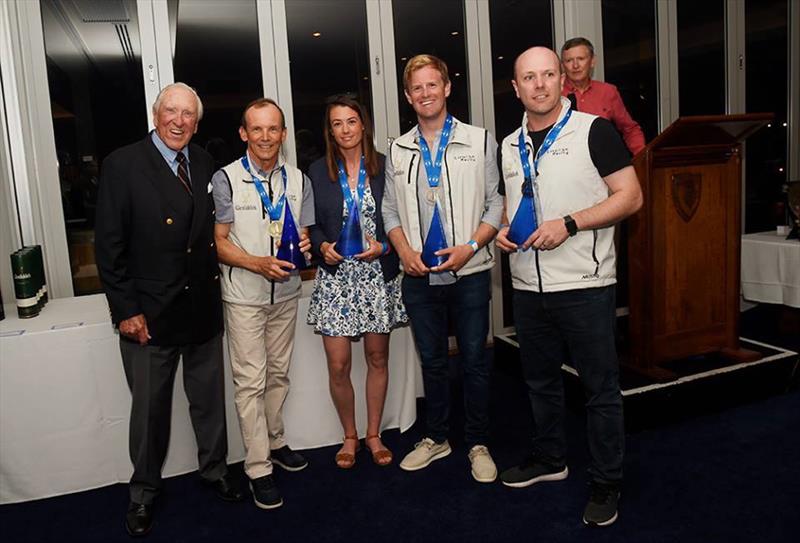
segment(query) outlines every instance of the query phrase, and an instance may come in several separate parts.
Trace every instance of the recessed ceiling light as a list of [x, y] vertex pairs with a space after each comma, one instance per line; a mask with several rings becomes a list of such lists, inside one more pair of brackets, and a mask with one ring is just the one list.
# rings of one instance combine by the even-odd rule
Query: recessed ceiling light
[[321, 33], [317, 31], [318, 32], [313, 32], [312, 35], [314, 37], [320, 37], [321, 35]]
[[459, 35], [459, 32], [458, 31], [455, 31], [451, 32], [452, 37], [453, 36], [455, 36]]
[[399, 60], [403, 61], [407, 61], [407, 57], [401, 57], [401, 59]]
[[504, 58], [505, 57], [501, 55], [497, 57], [497, 60], [503, 60]]
[[365, 75], [362, 79], [366, 81], [366, 80], [370, 79], [366, 76]]
[[457, 77], [459, 77], [462, 75], [458, 72], [457, 71], [454, 75]]

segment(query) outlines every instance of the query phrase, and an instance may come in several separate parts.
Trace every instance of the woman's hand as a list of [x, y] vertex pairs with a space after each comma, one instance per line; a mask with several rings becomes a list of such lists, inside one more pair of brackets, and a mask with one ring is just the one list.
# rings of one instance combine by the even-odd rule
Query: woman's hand
[[375, 240], [367, 237], [368, 247], [364, 252], [355, 255], [355, 258], [362, 260], [366, 262], [371, 262], [378, 257], [382, 256], [383, 252], [383, 245]]
[[338, 253], [336, 252], [335, 247], [336, 243], [331, 243], [326, 241], [321, 243], [320, 250], [326, 264], [331, 265], [336, 265], [343, 261], [343, 257]]

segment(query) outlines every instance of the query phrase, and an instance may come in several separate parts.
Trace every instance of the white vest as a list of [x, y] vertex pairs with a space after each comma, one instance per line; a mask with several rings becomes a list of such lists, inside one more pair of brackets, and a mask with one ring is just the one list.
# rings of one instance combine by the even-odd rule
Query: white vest
[[[268, 235], [269, 217], [264, 209], [259, 195], [249, 173], [243, 167], [240, 160], [236, 160], [223, 168], [231, 187], [234, 218], [228, 238], [233, 244], [254, 256], [275, 256], [278, 249], [274, 239]], [[301, 281], [298, 273], [292, 273], [287, 281], [273, 281], [243, 268], [220, 264], [222, 271], [222, 301], [247, 305], [268, 305], [283, 302], [300, 295]], [[287, 206], [289, 206], [299, 232], [299, 227], [304, 181], [302, 172], [289, 164], [283, 163], [287, 174], [286, 201], [281, 220], [285, 219]], [[277, 202], [283, 191], [283, 186], [279, 160], [278, 166], [268, 175], [272, 179], [273, 195], [273, 203]], [[269, 195], [269, 185], [265, 180], [264, 187]]]
[[[531, 250], [519, 251], [510, 255], [512, 282], [514, 289], [541, 292], [552, 292], [606, 286], [616, 283], [616, 266], [614, 242], [614, 226], [600, 229], [580, 231], [554, 250], [540, 251]], [[535, 179], [534, 189], [538, 197], [537, 214], [539, 224], [546, 220], [557, 219], [595, 205], [608, 198], [609, 190], [594, 165], [589, 152], [588, 139], [591, 124], [597, 116], [573, 111], [569, 120], [549, 150], [539, 161], [539, 176]], [[521, 199], [521, 190], [524, 177], [518, 144], [520, 131], [524, 131], [532, 173], [534, 156], [527, 128], [527, 116], [523, 115], [522, 127], [503, 139], [501, 168], [505, 186], [508, 218], [511, 222]], [[570, 106], [568, 99], [561, 97], [562, 109], [559, 120], [565, 115]]]
[[[486, 130], [454, 120], [453, 130], [443, 156], [441, 181], [444, 211], [447, 217], [448, 238], [456, 245], [467, 243], [479, 226], [484, 212], [485, 198], [485, 152]], [[420, 221], [418, 194], [418, 180], [421, 156], [417, 140], [417, 126], [392, 142], [387, 160], [391, 160], [394, 171], [394, 184], [401, 224], [410, 246], [416, 251], [422, 251], [424, 243]], [[462, 277], [492, 268], [494, 259], [489, 247], [482, 247], [458, 273]]]

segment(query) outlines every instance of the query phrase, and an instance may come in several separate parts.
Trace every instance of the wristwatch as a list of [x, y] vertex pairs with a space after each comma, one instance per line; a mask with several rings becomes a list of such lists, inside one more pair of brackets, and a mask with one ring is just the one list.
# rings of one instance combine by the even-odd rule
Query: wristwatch
[[577, 225], [574, 219], [569, 215], [565, 215], [563, 218], [566, 228], [570, 237], [572, 237], [576, 235], [578, 231]]

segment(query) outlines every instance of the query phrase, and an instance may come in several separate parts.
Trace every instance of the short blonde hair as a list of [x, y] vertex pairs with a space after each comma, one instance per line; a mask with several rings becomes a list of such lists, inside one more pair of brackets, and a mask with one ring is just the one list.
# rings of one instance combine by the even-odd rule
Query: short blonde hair
[[438, 57], [427, 54], [421, 54], [413, 57], [408, 61], [404, 69], [403, 78], [405, 91], [409, 89], [409, 82], [414, 72], [425, 67], [430, 66], [440, 72], [444, 84], [446, 85], [450, 82], [446, 63]]

